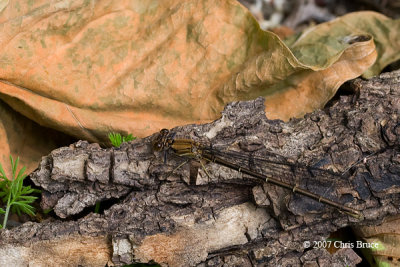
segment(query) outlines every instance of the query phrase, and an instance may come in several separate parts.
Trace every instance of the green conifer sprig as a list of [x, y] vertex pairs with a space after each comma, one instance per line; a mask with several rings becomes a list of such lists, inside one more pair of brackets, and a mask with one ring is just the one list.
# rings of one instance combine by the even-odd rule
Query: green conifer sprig
[[117, 133], [109, 133], [109, 135], [108, 136], [111, 142], [114, 147], [118, 147], [124, 142], [128, 142], [133, 140], [137, 138], [132, 136], [134, 135], [130, 134], [126, 136], [122, 136], [121, 134]]
[[12, 156], [10, 155], [11, 166], [12, 172], [12, 179], [8, 178], [1, 164], [0, 165], [0, 198], [4, 204], [6, 202], [6, 210], [0, 208], [0, 213], [5, 214], [4, 217], [3, 223], [0, 228], [5, 228], [7, 223], [8, 218], [10, 211], [18, 214], [25, 213], [34, 216], [35, 214], [35, 208], [29, 204], [33, 203], [36, 199], [38, 198], [30, 194], [36, 193], [40, 193], [40, 190], [34, 189], [29, 186], [24, 186], [23, 181], [28, 176], [24, 173], [27, 167], [23, 167], [17, 172], [18, 165], [19, 161], [19, 157], [14, 161]]

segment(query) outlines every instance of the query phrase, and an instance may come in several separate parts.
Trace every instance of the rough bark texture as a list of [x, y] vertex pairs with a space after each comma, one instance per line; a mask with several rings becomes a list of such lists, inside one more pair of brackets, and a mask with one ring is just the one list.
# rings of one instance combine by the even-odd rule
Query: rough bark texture
[[[264, 114], [263, 99], [232, 103], [227, 106], [219, 120], [206, 125], [190, 125], [173, 129], [177, 138], [191, 138], [221, 150], [242, 152], [246, 166], [335, 200], [362, 212], [365, 218], [357, 219], [310, 199], [294, 195], [288, 190], [264, 183], [212, 163], [206, 163], [207, 175], [199, 164], [168, 154], [164, 163], [164, 152], [152, 152], [153, 136], [124, 144], [119, 148], [104, 149], [83, 141], [56, 150], [43, 158], [39, 167], [30, 177], [43, 191], [42, 208], [52, 208], [61, 219], [36, 223], [26, 223], [16, 228], [0, 231], [0, 265], [25, 266], [29, 264], [44, 266], [50, 262], [63, 262], [63, 266], [103, 266], [108, 260], [117, 265], [152, 261], [171, 266], [353, 266], [361, 260], [351, 248], [342, 248], [332, 255], [323, 249], [313, 248], [313, 241], [323, 240], [332, 232], [345, 226], [370, 225], [378, 224], [385, 216], [398, 214], [400, 201], [400, 71], [384, 74], [369, 81], [358, 79], [351, 83], [356, 94], [343, 96], [328, 108], [308, 115], [304, 118], [287, 122], [268, 120]], [[104, 200], [111, 206], [101, 214], [88, 213], [84, 209]], [[295, 165], [290, 167], [272, 162], [282, 157]], [[63, 247], [64, 253], [55, 253], [57, 246]], [[304, 242], [310, 242], [311, 248], [305, 248]], [[316, 170], [317, 166], [328, 171]], [[261, 162], [260, 157], [270, 159]]]

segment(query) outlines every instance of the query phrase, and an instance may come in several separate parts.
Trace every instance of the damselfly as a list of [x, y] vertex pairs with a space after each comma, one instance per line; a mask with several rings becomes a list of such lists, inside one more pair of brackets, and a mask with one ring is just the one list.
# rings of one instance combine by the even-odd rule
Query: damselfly
[[345, 206], [342, 204], [321, 196], [310, 191], [280, 180], [250, 169], [231, 162], [220, 156], [219, 153], [191, 139], [175, 139], [174, 134], [170, 134], [169, 130], [165, 129], [162, 129], [153, 144], [153, 149], [156, 151], [171, 149], [175, 154], [182, 157], [186, 157], [209, 161], [224, 166], [255, 178], [263, 180], [265, 182], [273, 184], [280, 187], [288, 189], [295, 193], [308, 197], [322, 203], [326, 204], [357, 218], [362, 218], [361, 212], [352, 208]]

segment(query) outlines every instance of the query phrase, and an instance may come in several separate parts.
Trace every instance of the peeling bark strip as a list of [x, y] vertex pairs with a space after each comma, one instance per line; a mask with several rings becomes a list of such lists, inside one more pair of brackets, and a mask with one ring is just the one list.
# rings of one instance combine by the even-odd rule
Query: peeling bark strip
[[[54, 262], [63, 262], [67, 265], [103, 266], [110, 259], [117, 265], [128, 264], [134, 261], [147, 262], [153, 260], [167, 266], [285, 266], [289, 265], [354, 266], [361, 260], [352, 249], [342, 249], [331, 255], [325, 250], [311, 247], [306, 249], [304, 243], [325, 239], [331, 232], [348, 225], [373, 225], [379, 223], [385, 216], [399, 214], [400, 196], [400, 71], [384, 74], [369, 81], [358, 79], [351, 83], [357, 94], [342, 97], [330, 107], [313, 113], [300, 120], [292, 120], [287, 123], [265, 119], [262, 98], [252, 101], [231, 103], [224, 111], [221, 119], [209, 124], [184, 126], [173, 129], [177, 138], [188, 138], [219, 149], [239, 151], [248, 158], [248, 167], [336, 200], [362, 212], [366, 219], [360, 221], [310, 199], [293, 195], [290, 191], [257, 181], [250, 177], [212, 163], [206, 164], [208, 177], [200, 165], [169, 154], [165, 164], [163, 152], [152, 152], [153, 136], [124, 144], [119, 148], [103, 149], [96, 145], [82, 141], [56, 150], [42, 159], [40, 166], [31, 176], [32, 180], [44, 189], [42, 204], [43, 208], [52, 208], [60, 218], [79, 216], [82, 211], [99, 201], [110, 200], [112, 205], [101, 214], [89, 214], [77, 220], [57, 220], [38, 223], [28, 223], [13, 229], [0, 231], [0, 265], [25, 266], [29, 264], [39, 264], [37, 259], [47, 259], [51, 247], [37, 244], [60, 242], [78, 236], [83, 240], [88, 237], [101, 239], [99, 253], [112, 256], [100, 263], [94, 259], [99, 257], [84, 250], [78, 253], [73, 247], [83, 247], [70, 241], [73, 253], [53, 254]], [[258, 156], [274, 158], [270, 151], [281, 155], [293, 163], [326, 169], [331, 172], [317, 172], [314, 178], [307, 169], [291, 168], [269, 162], [258, 165]], [[80, 253], [86, 256], [79, 262]], [[339, 177], [333, 173], [345, 173]], [[191, 181], [190, 174], [196, 178]]]

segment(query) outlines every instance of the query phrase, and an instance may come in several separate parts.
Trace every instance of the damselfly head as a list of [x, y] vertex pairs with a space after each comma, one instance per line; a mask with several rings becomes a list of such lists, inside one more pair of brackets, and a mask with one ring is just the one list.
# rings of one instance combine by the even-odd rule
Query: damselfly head
[[162, 129], [161, 129], [159, 134], [161, 134], [159, 135], [163, 137], [166, 136], [164, 137], [168, 136], [169, 132], [169, 130], [164, 128]]
[[162, 129], [159, 133], [158, 135], [153, 142], [153, 150], [158, 151], [162, 150], [168, 147], [170, 142], [169, 131], [168, 129]]

